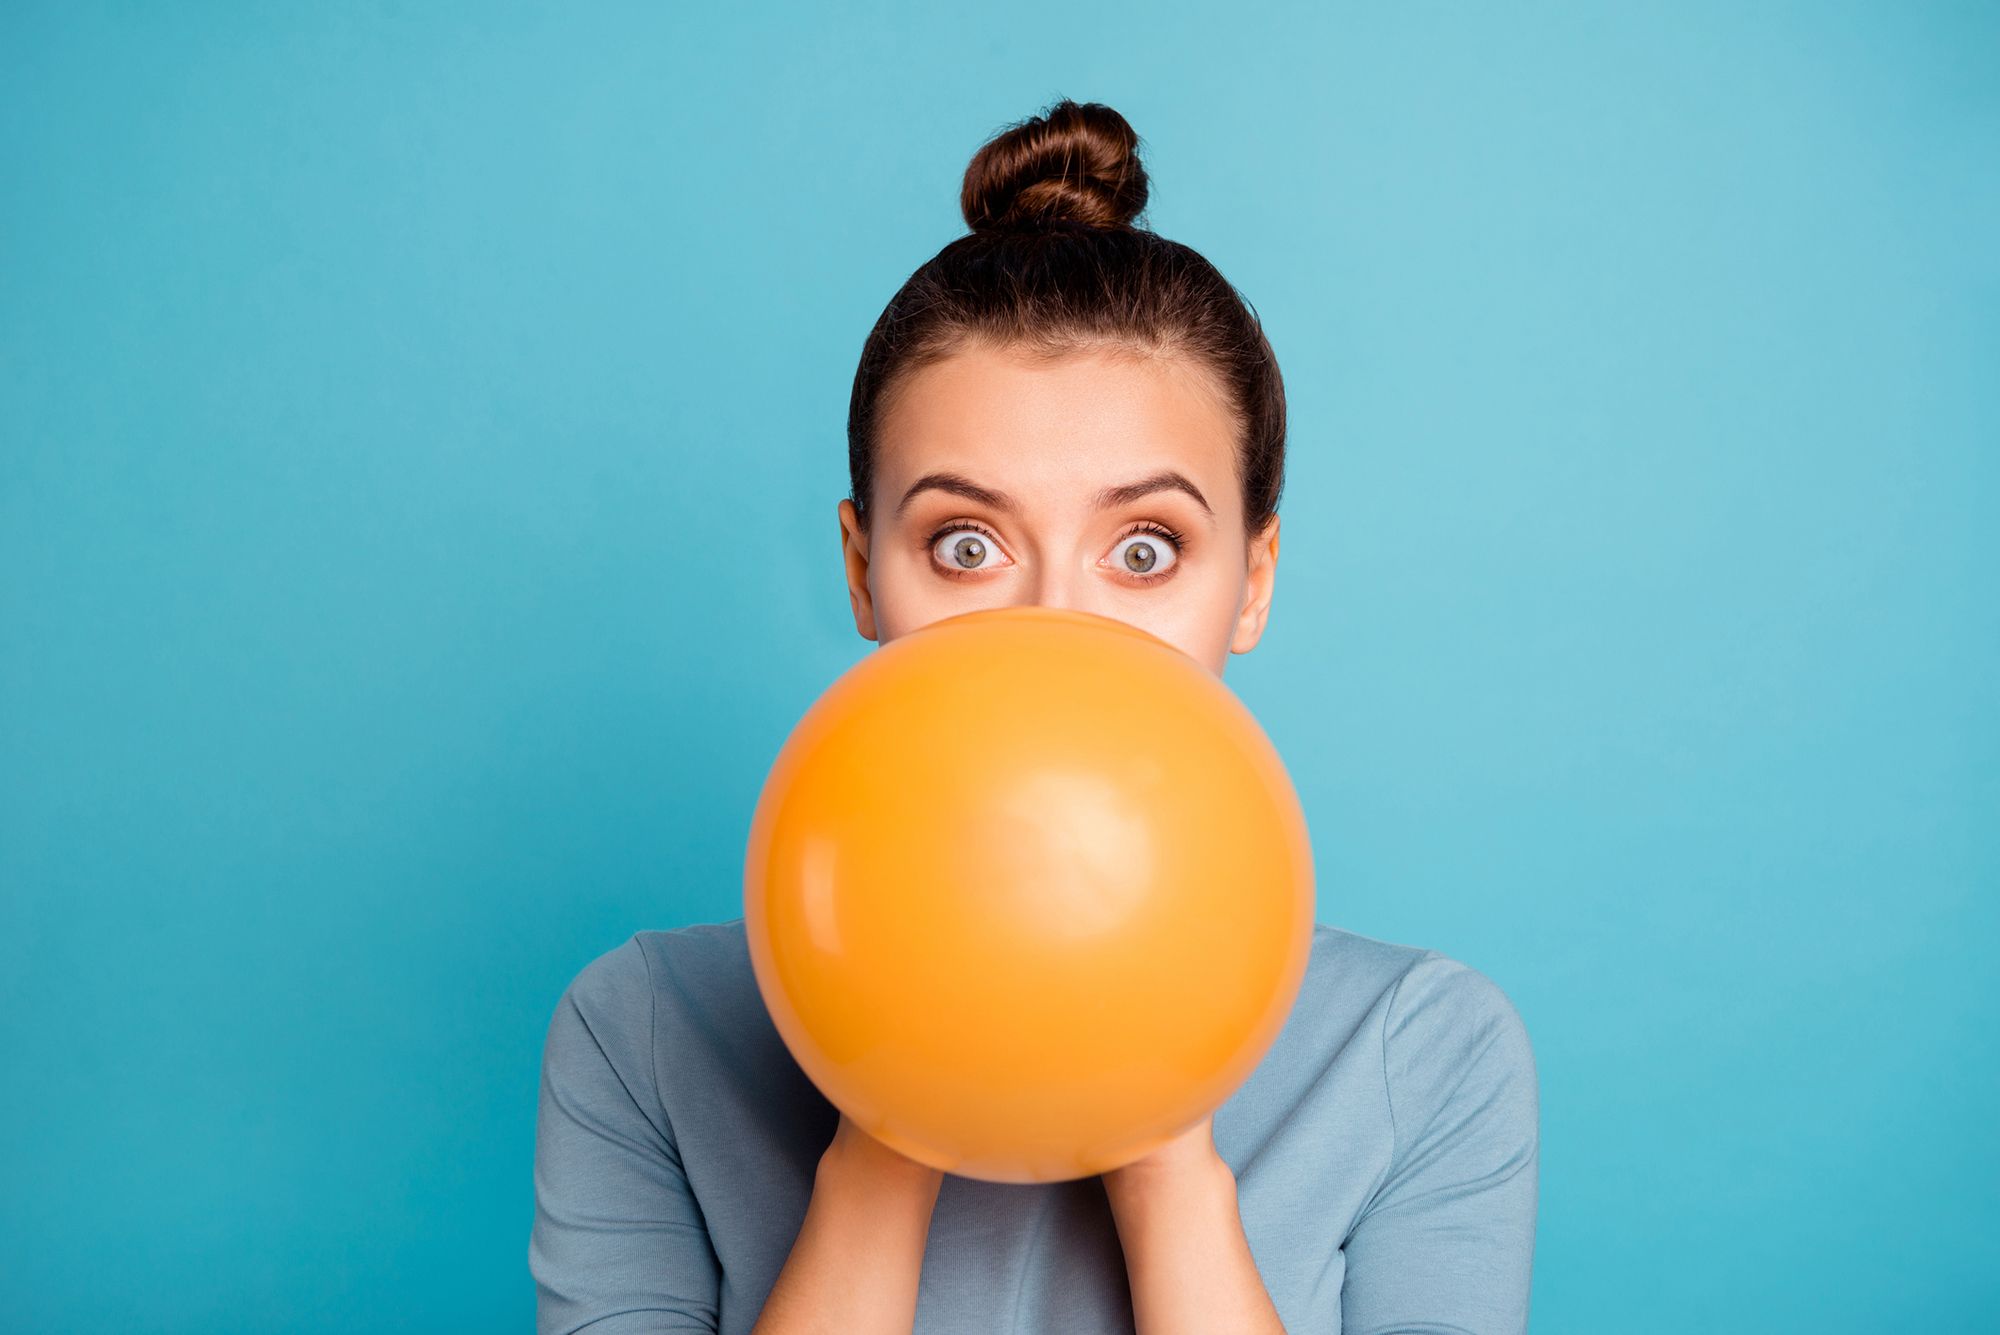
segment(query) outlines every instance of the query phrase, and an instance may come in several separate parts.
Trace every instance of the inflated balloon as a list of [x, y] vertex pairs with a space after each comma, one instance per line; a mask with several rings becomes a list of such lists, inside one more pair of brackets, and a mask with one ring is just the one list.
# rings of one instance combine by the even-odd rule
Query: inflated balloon
[[975, 611], [934, 622], [869, 652], [814, 702], [779, 751], [753, 814], [746, 859], [744, 916], [755, 979], [782, 1040], [819, 1090], [863, 1129], [914, 1160], [965, 1176], [1005, 1182], [1048, 1182], [1102, 1173], [1145, 1155], [1215, 1111], [1255, 1068], [1286, 1021], [1304, 976], [1316, 909], [1307, 826], [1283, 763], [1246, 706], [1198, 661], [1140, 628], [1088, 612], [1025, 606]]

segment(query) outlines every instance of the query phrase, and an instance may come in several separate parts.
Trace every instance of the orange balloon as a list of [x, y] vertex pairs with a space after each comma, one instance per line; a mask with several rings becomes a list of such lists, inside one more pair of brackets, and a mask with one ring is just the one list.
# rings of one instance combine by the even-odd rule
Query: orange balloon
[[942, 619], [875, 649], [832, 684], [794, 727], [765, 781], [751, 822], [744, 881], [747, 940], [758, 986], [782, 1040], [819, 1090], [863, 1129], [912, 1159], [961, 1175], [1003, 1182], [1048, 1182], [1102, 1173], [1149, 1153], [1215, 1111], [1258, 1064], [1290, 1013], [1305, 972], [1316, 910], [1307, 825], [1284, 766], [1252, 714], [1218, 678], [1181, 650], [1126, 622], [1062, 608], [987, 609]]

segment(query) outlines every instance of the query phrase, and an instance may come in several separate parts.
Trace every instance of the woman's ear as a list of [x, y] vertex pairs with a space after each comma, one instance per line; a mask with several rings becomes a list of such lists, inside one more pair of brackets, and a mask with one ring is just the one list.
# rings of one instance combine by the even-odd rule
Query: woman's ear
[[1230, 647], [1232, 653], [1247, 653], [1257, 644], [1265, 627], [1274, 590], [1275, 572], [1279, 550], [1279, 518], [1274, 514], [1261, 533], [1252, 540], [1249, 547], [1245, 600], [1236, 625]]
[[838, 502], [837, 512], [841, 528], [843, 559], [847, 584], [857, 631], [864, 638], [872, 641], [878, 639], [868, 581], [868, 535], [851, 500], [844, 498]]

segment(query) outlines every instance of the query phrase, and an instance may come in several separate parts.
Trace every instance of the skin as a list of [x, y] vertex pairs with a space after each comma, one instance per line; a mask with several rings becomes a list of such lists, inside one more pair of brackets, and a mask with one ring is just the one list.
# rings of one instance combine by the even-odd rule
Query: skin
[[[1135, 624], [1185, 651], [1220, 677], [1230, 653], [1249, 653], [1264, 632], [1278, 557], [1278, 519], [1246, 536], [1230, 418], [1207, 374], [1179, 360], [1089, 351], [1045, 365], [980, 344], [923, 369], [904, 382], [879, 425], [870, 524], [865, 532], [850, 500], [838, 504], [846, 579], [858, 632], [883, 644], [941, 617], [987, 607], [1038, 604], [1095, 612]], [[991, 549], [961, 575], [932, 549], [932, 534], [962, 519], [981, 526], [969, 534]], [[1158, 491], [1103, 510], [1094, 505], [1097, 492], [1167, 471], [1187, 477], [1208, 505], [1178, 490]], [[1006, 507], [942, 490], [922, 490], [899, 512], [898, 503], [920, 477], [949, 472], [1013, 502]], [[1155, 564], [1143, 577], [1126, 565], [1131, 530], [1149, 519], [1186, 536], [1182, 547], [1149, 533], [1135, 539], [1151, 546]], [[954, 532], [938, 544], [948, 557], [965, 532]]]
[[[1221, 677], [1229, 656], [1255, 647], [1267, 620], [1278, 553], [1278, 521], [1247, 533], [1227, 403], [1203, 368], [1177, 359], [1091, 349], [1043, 363], [990, 344], [974, 344], [914, 374], [898, 389], [880, 423], [868, 528], [847, 498], [838, 507], [847, 583], [858, 633], [882, 644], [945, 616], [988, 607], [1039, 604], [1094, 612], [1134, 624], [1175, 645]], [[869, 1137], [843, 1115], [822, 1160], [804, 1226], [754, 1328], [755, 1335], [910, 1330], [929, 1222], [944, 1175]], [[1211, 1116], [1149, 1155], [1101, 1176], [1123, 1246], [1139, 1335], [1221, 1332], [1237, 1335], [1283, 1335], [1283, 1327], [1256, 1268], [1238, 1214], [1234, 1173], [1215, 1149]], [[1166, 473], [1178, 474], [1201, 495], [1164, 488], [1099, 508], [1100, 492]], [[940, 474], [956, 479], [956, 489], [923, 488], [901, 504], [918, 480]], [[1181, 533], [1183, 542], [1137, 530], [1148, 521]]]

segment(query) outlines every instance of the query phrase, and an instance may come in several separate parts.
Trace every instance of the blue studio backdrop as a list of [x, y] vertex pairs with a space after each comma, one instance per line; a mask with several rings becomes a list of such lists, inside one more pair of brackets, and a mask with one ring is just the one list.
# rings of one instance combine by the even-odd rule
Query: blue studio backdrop
[[1994, 948], [2000, 916], [2000, 16], [1990, 5], [1880, 4], [855, 6], [7, 4], [0, 30], [0, 1326], [74, 1332], [527, 1329], [534, 1117], [543, 1030], [566, 981], [634, 931], [737, 916], [746, 824], [767, 764], [806, 705], [860, 654], [837, 557], [847, 394], [866, 329], [906, 274], [959, 232], [959, 173], [985, 137], [1063, 95], [1113, 104], [1141, 133], [1157, 230], [1205, 252], [1260, 310], [1286, 372], [1293, 426], [1278, 591], [1266, 640], [1227, 674], [1288, 760], [1315, 837], [1321, 921], [1450, 953], [1499, 982], [1526, 1018], [1541, 1074], [1543, 1156], [1532, 1327], [1539, 1332], [1990, 1330], [2000, 1293]]

